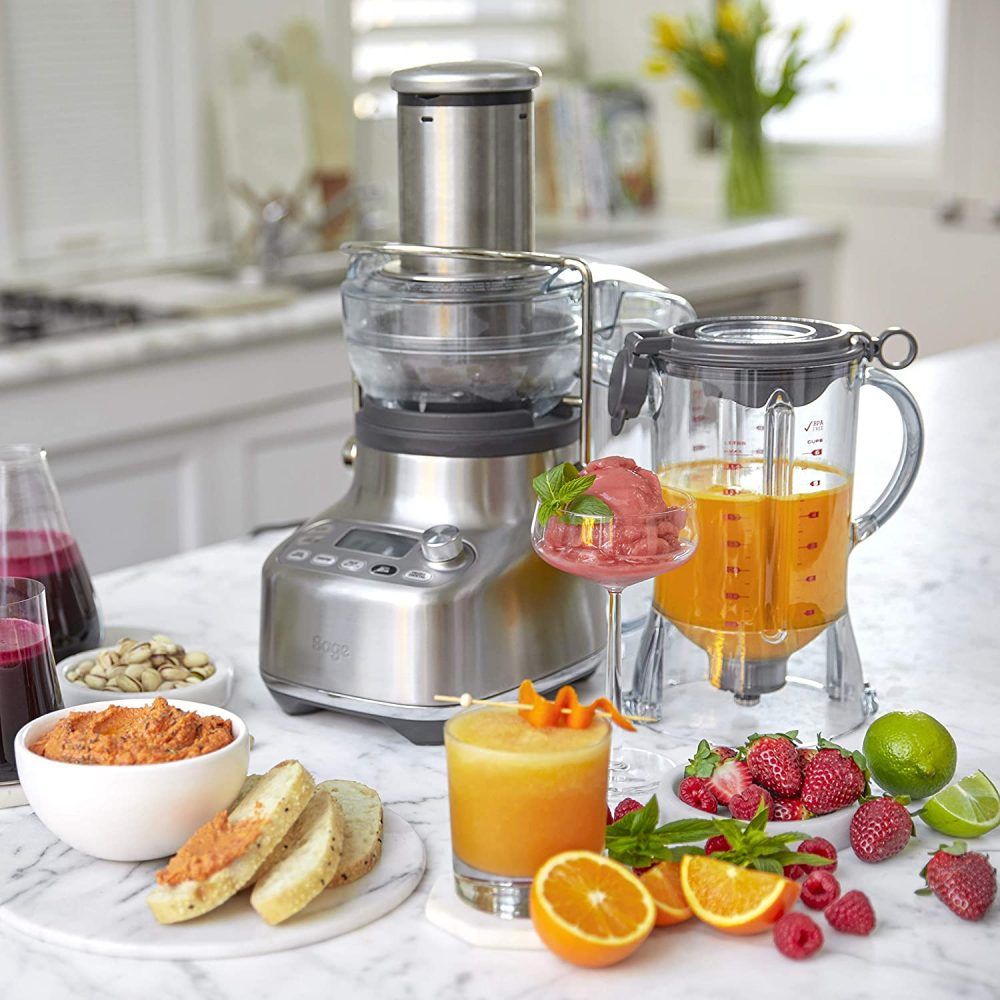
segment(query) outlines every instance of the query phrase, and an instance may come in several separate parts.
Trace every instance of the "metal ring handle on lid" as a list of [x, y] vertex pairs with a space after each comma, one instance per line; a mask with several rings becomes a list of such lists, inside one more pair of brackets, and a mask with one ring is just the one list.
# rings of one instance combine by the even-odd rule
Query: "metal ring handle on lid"
[[[889, 327], [873, 340], [874, 353], [884, 368], [892, 370], [900, 370], [906, 368], [916, 359], [918, 351], [918, 344], [915, 336], [909, 331], [901, 327]], [[907, 345], [907, 351], [904, 357], [895, 363], [887, 359], [884, 352], [886, 346], [891, 339], [902, 337]]]

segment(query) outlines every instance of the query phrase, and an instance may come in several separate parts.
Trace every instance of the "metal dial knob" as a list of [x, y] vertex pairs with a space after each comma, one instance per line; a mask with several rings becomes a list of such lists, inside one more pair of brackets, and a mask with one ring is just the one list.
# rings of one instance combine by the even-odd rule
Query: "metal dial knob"
[[441, 563], [453, 560], [461, 556], [464, 551], [464, 544], [459, 527], [448, 524], [441, 524], [430, 527], [422, 533], [420, 545], [423, 556], [430, 563]]

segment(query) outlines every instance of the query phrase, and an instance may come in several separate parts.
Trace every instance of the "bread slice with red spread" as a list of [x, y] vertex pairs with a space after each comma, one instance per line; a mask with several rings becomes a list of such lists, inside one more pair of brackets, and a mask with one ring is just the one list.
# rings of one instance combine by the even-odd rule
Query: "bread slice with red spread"
[[163, 870], [157, 873], [157, 885], [146, 899], [156, 919], [165, 924], [189, 920], [215, 909], [253, 881], [262, 865], [283, 840], [305, 809], [315, 790], [314, 780], [298, 761], [290, 760], [276, 765], [257, 782], [229, 813], [222, 812], [194, 833]]
[[252, 906], [264, 920], [273, 925], [281, 923], [305, 907], [329, 885], [337, 871], [344, 845], [345, 821], [342, 809], [332, 795], [318, 787], [311, 800], [282, 843], [267, 860], [258, 874], [250, 899]]

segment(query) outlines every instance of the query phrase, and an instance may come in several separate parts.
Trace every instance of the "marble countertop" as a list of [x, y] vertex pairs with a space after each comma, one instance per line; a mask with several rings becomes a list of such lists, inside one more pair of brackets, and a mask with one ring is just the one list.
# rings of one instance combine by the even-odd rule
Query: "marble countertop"
[[[324, 334], [341, 329], [341, 305], [339, 287], [297, 294], [289, 302], [226, 315], [194, 317], [177, 321], [163, 321], [127, 330], [116, 330], [0, 347], [0, 389], [161, 362], [296, 337]], [[543, 248], [577, 253], [605, 262], [638, 269], [707, 261], [837, 239], [837, 229], [827, 224], [792, 218], [774, 218], [737, 224], [673, 218], [660, 223], [649, 220], [541, 228], [538, 243]]]
[[[899, 857], [871, 867], [842, 854], [841, 882], [868, 892], [878, 913], [878, 929], [867, 939], [827, 933], [825, 949], [808, 963], [792, 963], [777, 953], [768, 934], [744, 939], [727, 938], [694, 921], [656, 933], [636, 955], [620, 966], [599, 972], [573, 969], [546, 952], [482, 951], [462, 944], [426, 922], [422, 911], [430, 885], [450, 864], [444, 760], [440, 748], [416, 748], [379, 724], [323, 713], [290, 719], [276, 708], [256, 674], [258, 568], [277, 535], [229, 543], [97, 578], [109, 625], [146, 625], [200, 639], [205, 648], [226, 651], [239, 672], [232, 708], [247, 720], [257, 737], [251, 766], [259, 768], [286, 757], [298, 757], [318, 775], [354, 777], [378, 788], [389, 805], [416, 826], [428, 849], [428, 874], [415, 894], [387, 918], [338, 939], [281, 954], [216, 962], [111, 960], [47, 948], [0, 929], [1, 994], [26, 997], [187, 998], [194, 995], [226, 1000], [273, 995], [474, 1000], [537, 997], [549, 1000], [670, 995], [691, 998], [750, 995], [780, 998], [995, 998], [1000, 990], [1000, 904], [979, 925], [962, 922], [935, 900], [914, 896], [927, 852], [943, 839], [918, 822], [919, 837]], [[903, 376], [923, 405], [927, 429], [926, 463], [910, 497], [892, 521], [854, 553], [851, 570], [851, 610], [867, 675], [878, 686], [883, 708], [928, 709], [951, 729], [959, 745], [959, 776], [981, 767], [1000, 778], [996, 750], [1000, 673], [995, 624], [1000, 580], [1000, 540], [995, 499], [1000, 491], [995, 429], [1000, 423], [1000, 342], [922, 361]], [[858, 490], [862, 500], [876, 494], [895, 463], [895, 423], [876, 392], [862, 405]], [[1000, 856], [999, 829], [974, 845]], [[648, 743], [669, 749], [669, 736], [645, 733]], [[0, 812], [0, 843], [3, 829], [22, 809]]]

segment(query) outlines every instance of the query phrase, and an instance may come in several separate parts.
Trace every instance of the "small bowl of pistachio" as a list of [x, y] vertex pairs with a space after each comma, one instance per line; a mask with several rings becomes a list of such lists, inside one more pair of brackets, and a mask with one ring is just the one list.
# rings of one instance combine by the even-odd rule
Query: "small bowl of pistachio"
[[[134, 634], [122, 635], [111, 645], [79, 653], [62, 660], [57, 667], [64, 703], [67, 707], [111, 699], [147, 698], [154, 694], [222, 707], [228, 702], [233, 687], [233, 669], [224, 659], [164, 634], [132, 630]], [[114, 630], [115, 635], [124, 630]]]

